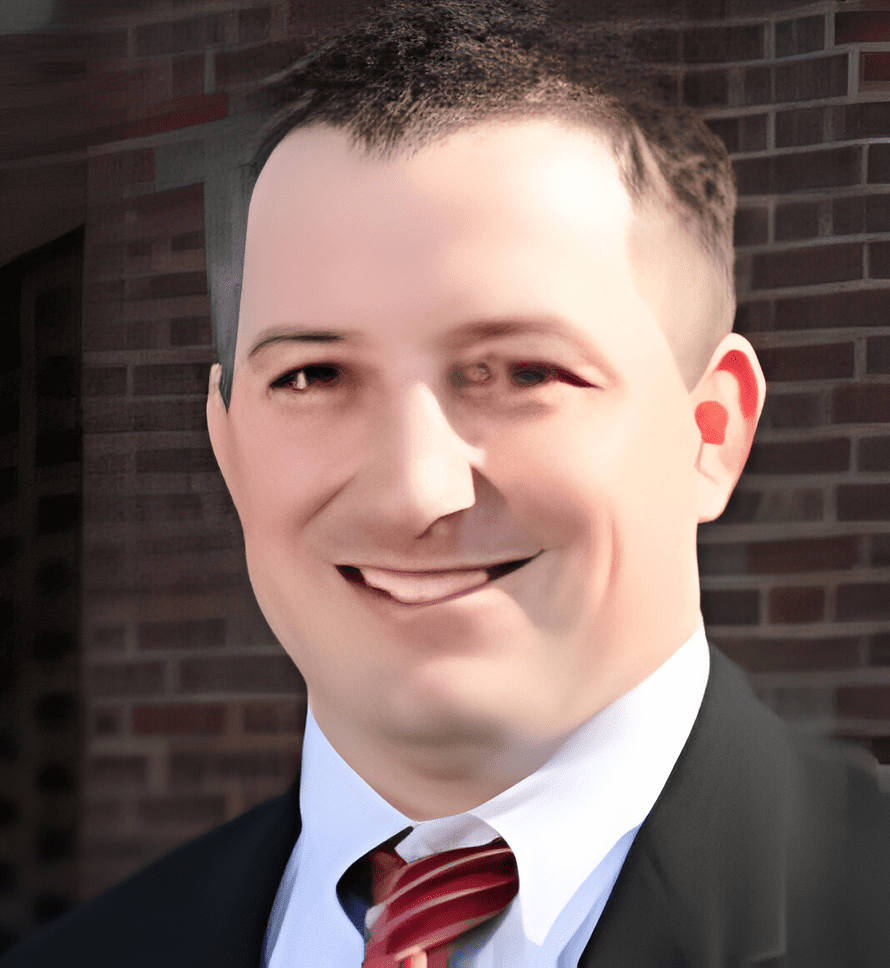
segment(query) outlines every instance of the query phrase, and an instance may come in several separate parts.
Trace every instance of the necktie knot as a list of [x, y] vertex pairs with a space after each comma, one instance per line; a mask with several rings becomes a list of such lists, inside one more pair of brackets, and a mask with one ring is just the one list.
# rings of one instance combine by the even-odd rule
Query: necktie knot
[[518, 892], [518, 875], [514, 855], [502, 838], [485, 845], [444, 851], [407, 864], [392, 848], [381, 848], [370, 855], [373, 873], [376, 915], [367, 944], [364, 968], [394, 968], [424, 953], [430, 956], [429, 968], [445, 968], [448, 946], [461, 935], [483, 924], [501, 912]]

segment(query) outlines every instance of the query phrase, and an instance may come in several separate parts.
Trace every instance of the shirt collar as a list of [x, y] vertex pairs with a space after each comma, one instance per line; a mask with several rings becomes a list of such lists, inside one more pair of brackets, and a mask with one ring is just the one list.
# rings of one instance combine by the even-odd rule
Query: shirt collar
[[409, 825], [415, 828], [396, 848], [408, 862], [440, 850], [482, 844], [502, 835], [516, 856], [520, 882], [519, 898], [525, 935], [540, 945], [564, 907], [592, 871], [623, 836], [641, 824], [656, 801], [690, 733], [704, 693], [710, 667], [705, 631], [701, 625], [687, 642], [643, 682], [580, 726], [543, 767], [501, 794], [464, 814], [415, 823], [380, 797], [330, 746], [309, 711], [304, 742], [300, 798], [304, 860], [328, 869], [323, 881], [329, 891], [353, 862]]

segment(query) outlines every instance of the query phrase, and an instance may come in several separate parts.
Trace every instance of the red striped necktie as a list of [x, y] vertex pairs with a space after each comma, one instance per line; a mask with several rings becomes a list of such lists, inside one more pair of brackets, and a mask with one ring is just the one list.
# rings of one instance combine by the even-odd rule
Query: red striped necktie
[[483, 924], [501, 912], [518, 892], [518, 876], [514, 855], [502, 838], [486, 845], [449, 850], [407, 864], [391, 847], [380, 847], [370, 855], [373, 871], [373, 898], [376, 915], [367, 944], [363, 968], [446, 968], [451, 943], [466, 932]]

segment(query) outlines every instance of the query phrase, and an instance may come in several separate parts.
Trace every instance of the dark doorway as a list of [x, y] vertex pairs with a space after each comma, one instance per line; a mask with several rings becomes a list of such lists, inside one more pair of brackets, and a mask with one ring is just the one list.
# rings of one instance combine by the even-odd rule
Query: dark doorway
[[82, 447], [80, 395], [83, 234], [80, 229], [0, 268], [0, 725], [0, 952], [33, 928], [54, 918], [72, 904], [75, 896], [78, 763], [80, 747], [78, 708], [80, 614], [80, 513], [82, 493]]

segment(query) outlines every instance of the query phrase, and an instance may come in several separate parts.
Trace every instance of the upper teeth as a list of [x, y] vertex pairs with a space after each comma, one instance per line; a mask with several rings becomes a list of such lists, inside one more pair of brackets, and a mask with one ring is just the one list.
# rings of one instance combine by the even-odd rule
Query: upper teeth
[[433, 601], [473, 589], [487, 583], [489, 576], [485, 570], [429, 572], [425, 573], [396, 572], [370, 567], [358, 568], [366, 584], [389, 593], [394, 598], [404, 603], [415, 604], [429, 601]]

